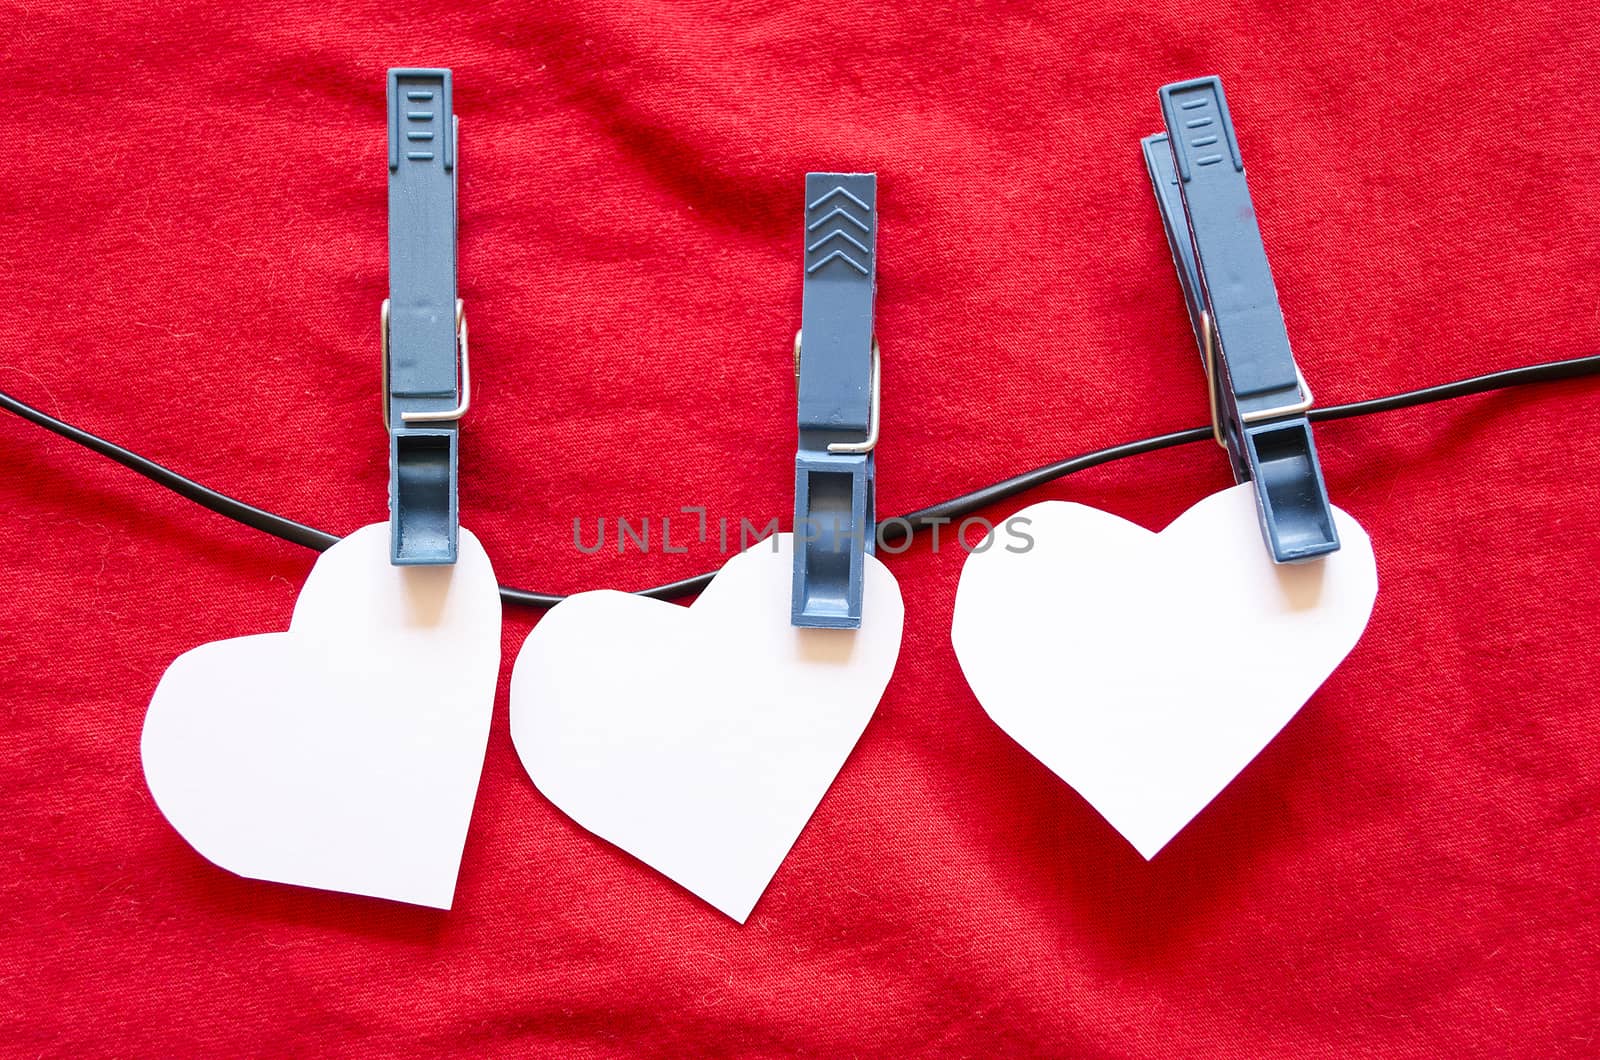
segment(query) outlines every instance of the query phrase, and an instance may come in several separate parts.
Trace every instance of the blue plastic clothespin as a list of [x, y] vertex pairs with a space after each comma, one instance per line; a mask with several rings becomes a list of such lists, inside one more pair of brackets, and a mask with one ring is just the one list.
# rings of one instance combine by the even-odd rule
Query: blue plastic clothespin
[[799, 440], [796, 462], [794, 570], [792, 596], [792, 624], [804, 627], [855, 629], [861, 625], [865, 559], [875, 548], [874, 450], [878, 435], [880, 357], [874, 333], [876, 174], [809, 173], [806, 179], [802, 328], [795, 341]]
[[398, 69], [387, 72], [390, 296], [381, 308], [384, 418], [390, 441], [391, 561], [398, 565], [442, 565], [456, 562], [458, 533], [457, 487], [459, 423], [471, 400], [466, 325], [456, 286], [457, 123], [453, 113], [449, 69]]
[[1145, 138], [1141, 143], [1207, 375], [1215, 437], [1228, 451], [1237, 482], [1253, 481], [1263, 536], [1276, 563], [1304, 561], [1338, 550], [1339, 543], [1306, 411], [1313, 398], [1294, 360], [1250, 196], [1242, 160], [1220, 80], [1210, 77], [1167, 85], [1159, 91], [1167, 132]]

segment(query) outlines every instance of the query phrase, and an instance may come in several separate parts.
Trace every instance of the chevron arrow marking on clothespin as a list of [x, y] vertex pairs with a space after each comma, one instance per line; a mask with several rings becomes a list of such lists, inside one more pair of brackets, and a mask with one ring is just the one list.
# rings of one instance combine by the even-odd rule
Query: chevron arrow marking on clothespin
[[816, 273], [836, 258], [842, 260], [862, 275], [866, 275], [869, 271], [866, 267], [847, 255], [841, 250], [836, 250], [806, 270], [808, 274]]
[[829, 213], [808, 226], [807, 231], [813, 231], [832, 221], [836, 216], [855, 225], [864, 232], [869, 231], [868, 225], [852, 215], [842, 207], [837, 207]]
[[836, 229], [811, 244], [806, 248], [808, 253], [816, 251], [830, 240], [837, 238], [843, 239], [864, 254], [870, 253], [870, 249], [864, 244], [842, 229]]
[[816, 209], [836, 196], [843, 196], [865, 211], [871, 212], [871, 207], [859, 198], [852, 194], [841, 185], [837, 185], [828, 192], [806, 206], [808, 211]]

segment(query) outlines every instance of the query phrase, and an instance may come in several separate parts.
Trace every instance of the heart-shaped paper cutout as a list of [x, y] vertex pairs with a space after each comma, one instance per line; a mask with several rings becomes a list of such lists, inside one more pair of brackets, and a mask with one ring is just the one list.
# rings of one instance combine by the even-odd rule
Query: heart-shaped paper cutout
[[141, 740], [144, 771], [154, 801], [175, 829], [207, 860], [242, 876], [449, 909], [485, 752], [500, 658], [500, 602], [491, 563], [473, 534], [460, 530], [458, 563], [442, 567], [391, 566], [388, 523], [365, 526], [319, 557], [297, 601], [288, 631], [207, 643], [180, 656], [166, 671], [152, 697]]
[[792, 535], [782, 533], [729, 560], [691, 608], [612, 591], [586, 592], [564, 600], [541, 619], [520, 650], [511, 680], [511, 731], [517, 751], [537, 788], [576, 823], [644, 861], [742, 924], [862, 734], [889, 680], [902, 642], [903, 605], [895, 579], [878, 560], [867, 557], [862, 627], [858, 630], [798, 629], [790, 624]]
[[1002, 729], [1082, 795], [1147, 858], [1151, 858], [1227, 785], [1283, 727], [1354, 647], [1370, 616], [1378, 585], [1371, 541], [1354, 518], [1334, 508], [1340, 551], [1306, 564], [1274, 566], [1261, 538], [1249, 483], [1204, 498], [1158, 535], [1093, 507], [1050, 501], [1026, 508], [1007, 523], [1033, 540], [1030, 548], [1019, 534], [992, 535], [989, 547], [968, 557], [960, 577], [951, 636], [961, 668], [983, 708]]

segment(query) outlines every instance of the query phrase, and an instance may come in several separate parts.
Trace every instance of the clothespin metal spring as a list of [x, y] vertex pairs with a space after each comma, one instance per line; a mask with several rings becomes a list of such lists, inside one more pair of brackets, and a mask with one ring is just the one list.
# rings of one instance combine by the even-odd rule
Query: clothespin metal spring
[[[870, 392], [869, 423], [865, 439], [860, 442], [830, 442], [827, 446], [827, 452], [845, 454], [866, 454], [875, 450], [879, 437], [881, 401], [881, 351], [878, 339], [874, 336], [871, 349]], [[802, 342], [802, 332], [797, 330], [794, 343], [795, 372], [797, 384], [800, 376], [800, 361]]]
[[[405, 423], [426, 423], [459, 422], [469, 410], [471, 399], [468, 334], [463, 300], [456, 301], [456, 333], [460, 364], [459, 388], [461, 396], [460, 403], [450, 410], [420, 410], [402, 411], [400, 419]], [[386, 431], [391, 429], [389, 376], [390, 358], [389, 344], [390, 300], [384, 299], [380, 313], [381, 341], [381, 391], [383, 420]]]
[[[1208, 389], [1209, 406], [1214, 439], [1225, 451], [1228, 447], [1225, 434], [1222, 409], [1225, 402], [1219, 393], [1223, 383], [1218, 377], [1219, 367], [1216, 352], [1216, 331], [1209, 312], [1201, 312], [1202, 353]], [[1314, 403], [1312, 392], [1297, 363], [1294, 370], [1301, 399], [1295, 402], [1265, 409], [1241, 411], [1238, 418], [1240, 425], [1248, 425], [1278, 418], [1303, 414], [1311, 409]]]

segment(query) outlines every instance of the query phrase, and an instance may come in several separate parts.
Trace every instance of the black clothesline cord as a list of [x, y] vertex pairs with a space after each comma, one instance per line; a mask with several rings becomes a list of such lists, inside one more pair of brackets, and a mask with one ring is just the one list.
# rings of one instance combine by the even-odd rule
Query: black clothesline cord
[[[110, 459], [213, 512], [295, 544], [323, 552], [339, 541], [339, 537], [265, 510], [202, 485], [154, 461], [40, 411], [1, 391], [0, 408]], [[1050, 464], [884, 523], [881, 536], [885, 544], [903, 541], [910, 534], [940, 526], [1054, 480], [1113, 461], [1213, 438], [1211, 426], [1202, 426], [1112, 446]], [[1310, 410], [1307, 418], [1316, 423], [1391, 411], [1529, 384], [1559, 381], [1600, 374], [1600, 354], [1499, 371], [1403, 393]], [[713, 579], [715, 571], [639, 591], [637, 595], [668, 600], [699, 592]], [[501, 586], [500, 595], [504, 603], [545, 609], [561, 601], [563, 596]]]

